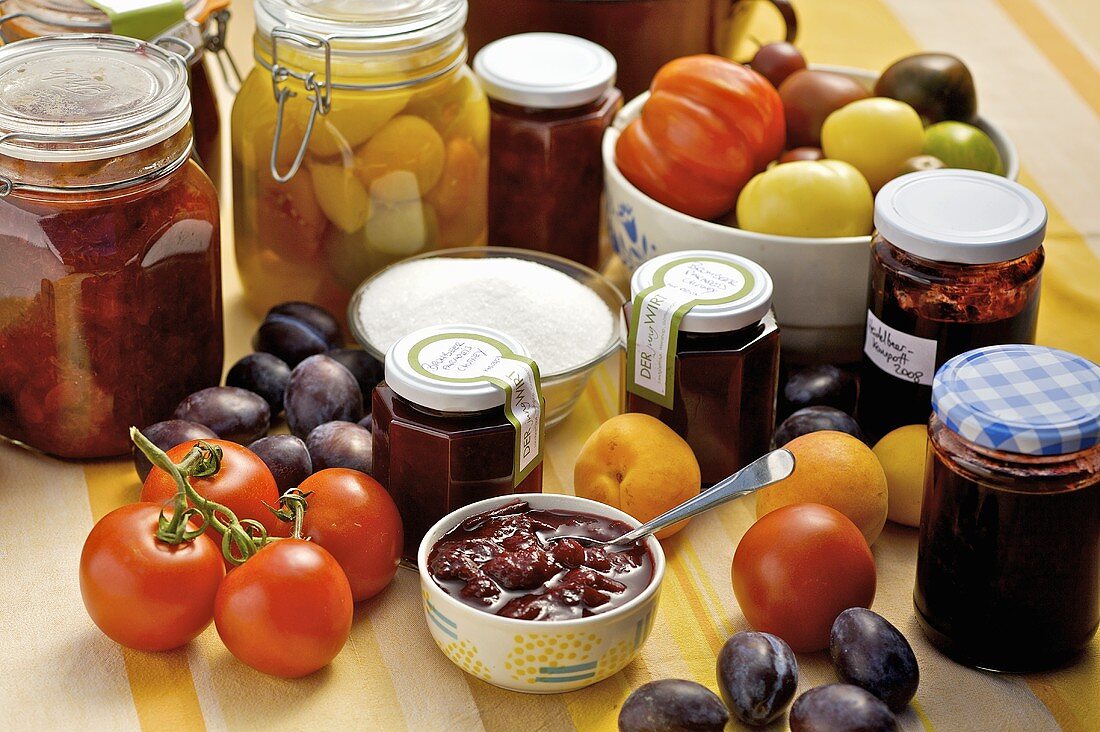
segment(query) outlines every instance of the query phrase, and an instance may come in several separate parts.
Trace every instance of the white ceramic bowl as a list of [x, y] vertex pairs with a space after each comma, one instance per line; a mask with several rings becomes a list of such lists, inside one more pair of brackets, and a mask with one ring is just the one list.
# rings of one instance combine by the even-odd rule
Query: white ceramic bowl
[[618, 672], [633, 660], [652, 629], [666, 562], [659, 542], [651, 536], [646, 540], [653, 560], [654, 577], [642, 593], [619, 607], [598, 615], [566, 621], [532, 621], [507, 618], [481, 611], [451, 597], [436, 584], [427, 568], [427, 559], [433, 546], [442, 536], [466, 518], [522, 497], [535, 509], [564, 510], [601, 515], [636, 527], [641, 523], [617, 509], [587, 499], [561, 494], [527, 494], [486, 499], [446, 515], [429, 530], [419, 546], [418, 563], [426, 623], [437, 645], [448, 658], [466, 672], [504, 689], [539, 694], [567, 692], [594, 684]]
[[[645, 93], [625, 105], [603, 137], [602, 152], [604, 165], [608, 229], [613, 247], [630, 270], [655, 254], [692, 249], [714, 249], [744, 256], [766, 267], [775, 284], [774, 306], [781, 329], [781, 341], [785, 357], [795, 362], [849, 362], [859, 360], [862, 348], [866, 316], [870, 237], [816, 238], [778, 236], [755, 233], [693, 217], [674, 210], [650, 198], [626, 180], [615, 164], [615, 146], [622, 129], [639, 115], [649, 93]], [[1001, 129], [979, 116], [976, 125], [990, 136], [1002, 156], [1008, 178], [1015, 180], [1020, 170], [1016, 149]], [[878, 75], [871, 71], [832, 66], [811, 67], [846, 74], [872, 88]]]

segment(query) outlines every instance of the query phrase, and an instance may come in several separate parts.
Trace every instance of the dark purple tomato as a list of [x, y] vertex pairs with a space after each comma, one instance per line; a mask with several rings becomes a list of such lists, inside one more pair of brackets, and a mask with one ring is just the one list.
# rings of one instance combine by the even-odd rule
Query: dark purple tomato
[[363, 397], [358, 383], [350, 372], [337, 361], [325, 355], [314, 355], [306, 359], [293, 369], [284, 397], [284, 406], [288, 425], [292, 433], [301, 439], [305, 439], [313, 429], [322, 424], [333, 421], [355, 422], [363, 417]]
[[789, 76], [794, 72], [807, 68], [806, 59], [794, 44], [786, 42], [777, 42], [764, 45], [759, 48], [749, 64], [751, 68], [761, 74], [777, 88]]
[[271, 410], [267, 402], [260, 396], [244, 389], [230, 386], [208, 387], [190, 395], [180, 402], [173, 414], [174, 418], [198, 423], [212, 429], [219, 438], [245, 445], [253, 442], [266, 434], [269, 427]]
[[811, 689], [799, 696], [791, 709], [789, 723], [792, 732], [893, 732], [899, 729], [896, 718], [885, 703], [860, 687], [849, 684], [829, 684]]
[[730, 716], [721, 699], [713, 692], [700, 684], [692, 681], [677, 679], [664, 679], [646, 683], [631, 693], [623, 704], [618, 717], [619, 732], [673, 732], [684, 730], [703, 732], [723, 732]]
[[793, 698], [798, 684], [798, 664], [793, 652], [783, 640], [771, 634], [752, 631], [744, 631], [735, 634], [725, 643], [717, 658], [717, 679], [722, 698], [733, 715], [742, 722], [752, 725], [765, 725], [781, 716]]
[[373, 390], [384, 377], [384, 365], [364, 350], [358, 349], [335, 349], [324, 354], [345, 366], [352, 374], [359, 384], [363, 397], [365, 410], [371, 410], [371, 397]]
[[369, 431], [372, 430], [373, 418], [372, 413], [369, 413], [365, 416], [358, 422], [359, 426], [363, 427]]
[[784, 151], [778, 160], [779, 164], [798, 161], [815, 161], [824, 159], [824, 153], [820, 148], [816, 147], [803, 146]]
[[226, 377], [226, 385], [241, 388], [252, 392], [260, 396], [268, 403], [272, 417], [282, 412], [284, 394], [290, 375], [290, 367], [283, 361], [270, 353], [258, 352], [247, 355], [235, 363], [229, 370]]
[[776, 448], [781, 447], [797, 437], [813, 432], [826, 430], [844, 432], [862, 440], [862, 432], [856, 420], [846, 413], [832, 407], [824, 406], [813, 406], [798, 410], [783, 421], [776, 430], [773, 438]]
[[854, 412], [857, 394], [856, 379], [852, 373], [834, 365], [820, 364], [793, 369], [781, 385], [777, 408], [777, 419], [781, 421], [797, 410], [811, 406], [830, 406], [850, 414]]
[[842, 612], [832, 625], [829, 648], [830, 656], [841, 681], [861, 687], [886, 703], [895, 712], [901, 712], [915, 695], [919, 682], [919, 670], [917, 660], [908, 641], [894, 626], [881, 616], [869, 609], [854, 607]]
[[820, 130], [827, 116], [834, 111], [853, 101], [869, 97], [871, 93], [861, 83], [846, 75], [828, 71], [805, 69], [791, 74], [778, 88], [785, 114], [787, 147], [820, 146]]
[[336, 348], [342, 345], [343, 341], [339, 324], [336, 318], [327, 310], [311, 303], [292, 301], [273, 306], [268, 312], [268, 316], [275, 315], [290, 317], [305, 323], [324, 338], [331, 348]]
[[329, 468], [347, 468], [370, 474], [372, 469], [372, 433], [358, 424], [350, 422], [335, 421], [320, 425], [311, 431], [306, 441], [314, 472]]
[[876, 83], [874, 94], [903, 101], [915, 109], [926, 126], [946, 120], [972, 122], [977, 113], [977, 100], [974, 81], [970, 71], [960, 59], [952, 55], [940, 53], [920, 53], [900, 59], [885, 70]]
[[269, 314], [265, 319], [254, 336], [252, 342], [253, 349], [258, 352], [266, 352], [280, 359], [292, 368], [310, 356], [326, 352], [331, 346], [324, 336], [308, 324], [298, 319], [276, 314]]
[[[209, 439], [215, 439], [219, 436], [211, 429], [201, 424], [195, 422], [176, 419], [170, 419], [149, 426], [141, 430], [145, 437], [158, 447], [166, 452], [173, 447], [182, 443], [194, 440]], [[132, 455], [135, 468], [140, 480], [144, 482], [153, 465], [135, 445], [132, 449]]]
[[268, 467], [273, 476], [281, 494], [298, 486], [314, 472], [310, 455], [305, 443], [294, 435], [272, 435], [256, 441], [248, 446]]

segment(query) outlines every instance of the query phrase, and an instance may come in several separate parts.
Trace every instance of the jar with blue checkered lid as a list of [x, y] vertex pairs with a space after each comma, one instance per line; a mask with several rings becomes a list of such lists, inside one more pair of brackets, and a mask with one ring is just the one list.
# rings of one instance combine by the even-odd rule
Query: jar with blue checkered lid
[[996, 671], [1027, 672], [1056, 667], [1073, 661], [1087, 645], [1100, 624], [1100, 366], [1066, 351], [1030, 345], [1005, 345], [974, 350], [948, 360], [935, 375], [914, 597], [918, 620], [932, 642], [959, 663]]

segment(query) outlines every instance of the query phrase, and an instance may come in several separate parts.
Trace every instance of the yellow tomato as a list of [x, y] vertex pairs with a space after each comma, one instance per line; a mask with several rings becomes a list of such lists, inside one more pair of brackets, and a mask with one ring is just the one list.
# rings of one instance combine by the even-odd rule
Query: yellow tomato
[[826, 158], [848, 162], [861, 172], [875, 192], [895, 176], [906, 160], [920, 154], [924, 144], [924, 130], [919, 116], [913, 108], [906, 103], [883, 97], [873, 97], [852, 102], [827, 116], [821, 131], [822, 149]]
[[798, 161], [778, 165], [753, 177], [739, 194], [736, 207], [737, 225], [744, 230], [776, 235], [802, 237], [839, 237], [868, 235], [872, 229], [873, 197], [866, 181], [857, 169], [847, 163], [834, 160]]

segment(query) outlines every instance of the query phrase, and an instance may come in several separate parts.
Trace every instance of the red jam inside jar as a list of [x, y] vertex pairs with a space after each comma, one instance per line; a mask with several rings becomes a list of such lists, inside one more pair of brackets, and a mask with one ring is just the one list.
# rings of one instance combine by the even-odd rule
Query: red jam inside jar
[[562, 256], [594, 268], [599, 266], [599, 227], [603, 174], [601, 144], [604, 132], [622, 105], [622, 95], [614, 86], [616, 61], [604, 48], [580, 38], [559, 34], [539, 33], [511, 36], [491, 43], [474, 58], [474, 68], [490, 99], [491, 116], [488, 227], [488, 240], [491, 245], [532, 249]]
[[608, 612], [639, 596], [653, 580], [653, 560], [643, 538], [623, 548], [610, 549], [602, 546], [587, 546], [575, 539], [551, 540], [559, 536], [579, 536], [604, 541], [617, 538], [633, 528], [624, 522], [586, 513], [532, 509], [526, 501], [517, 500], [465, 519], [437, 541], [428, 556], [428, 569], [438, 585], [451, 596], [479, 610], [504, 617], [540, 621], [569, 620]]
[[[79, 458], [119, 455], [129, 451], [128, 427], [164, 420], [184, 395], [219, 382], [223, 353], [218, 204], [216, 193], [206, 175], [188, 157], [191, 146], [185, 66], [178, 57], [142, 42], [103, 36], [63, 36], [16, 42], [0, 50], [0, 133], [12, 134], [0, 147], [0, 183], [11, 188], [0, 202], [0, 435], [57, 456]], [[89, 139], [85, 128], [90, 124], [109, 131], [114, 120], [124, 120], [117, 129]], [[137, 73], [155, 82], [153, 92], [127, 83]], [[34, 116], [18, 117], [20, 100], [34, 100]], [[89, 55], [97, 59], [97, 79], [83, 72]], [[35, 126], [50, 128], [46, 138], [36, 136]]]

